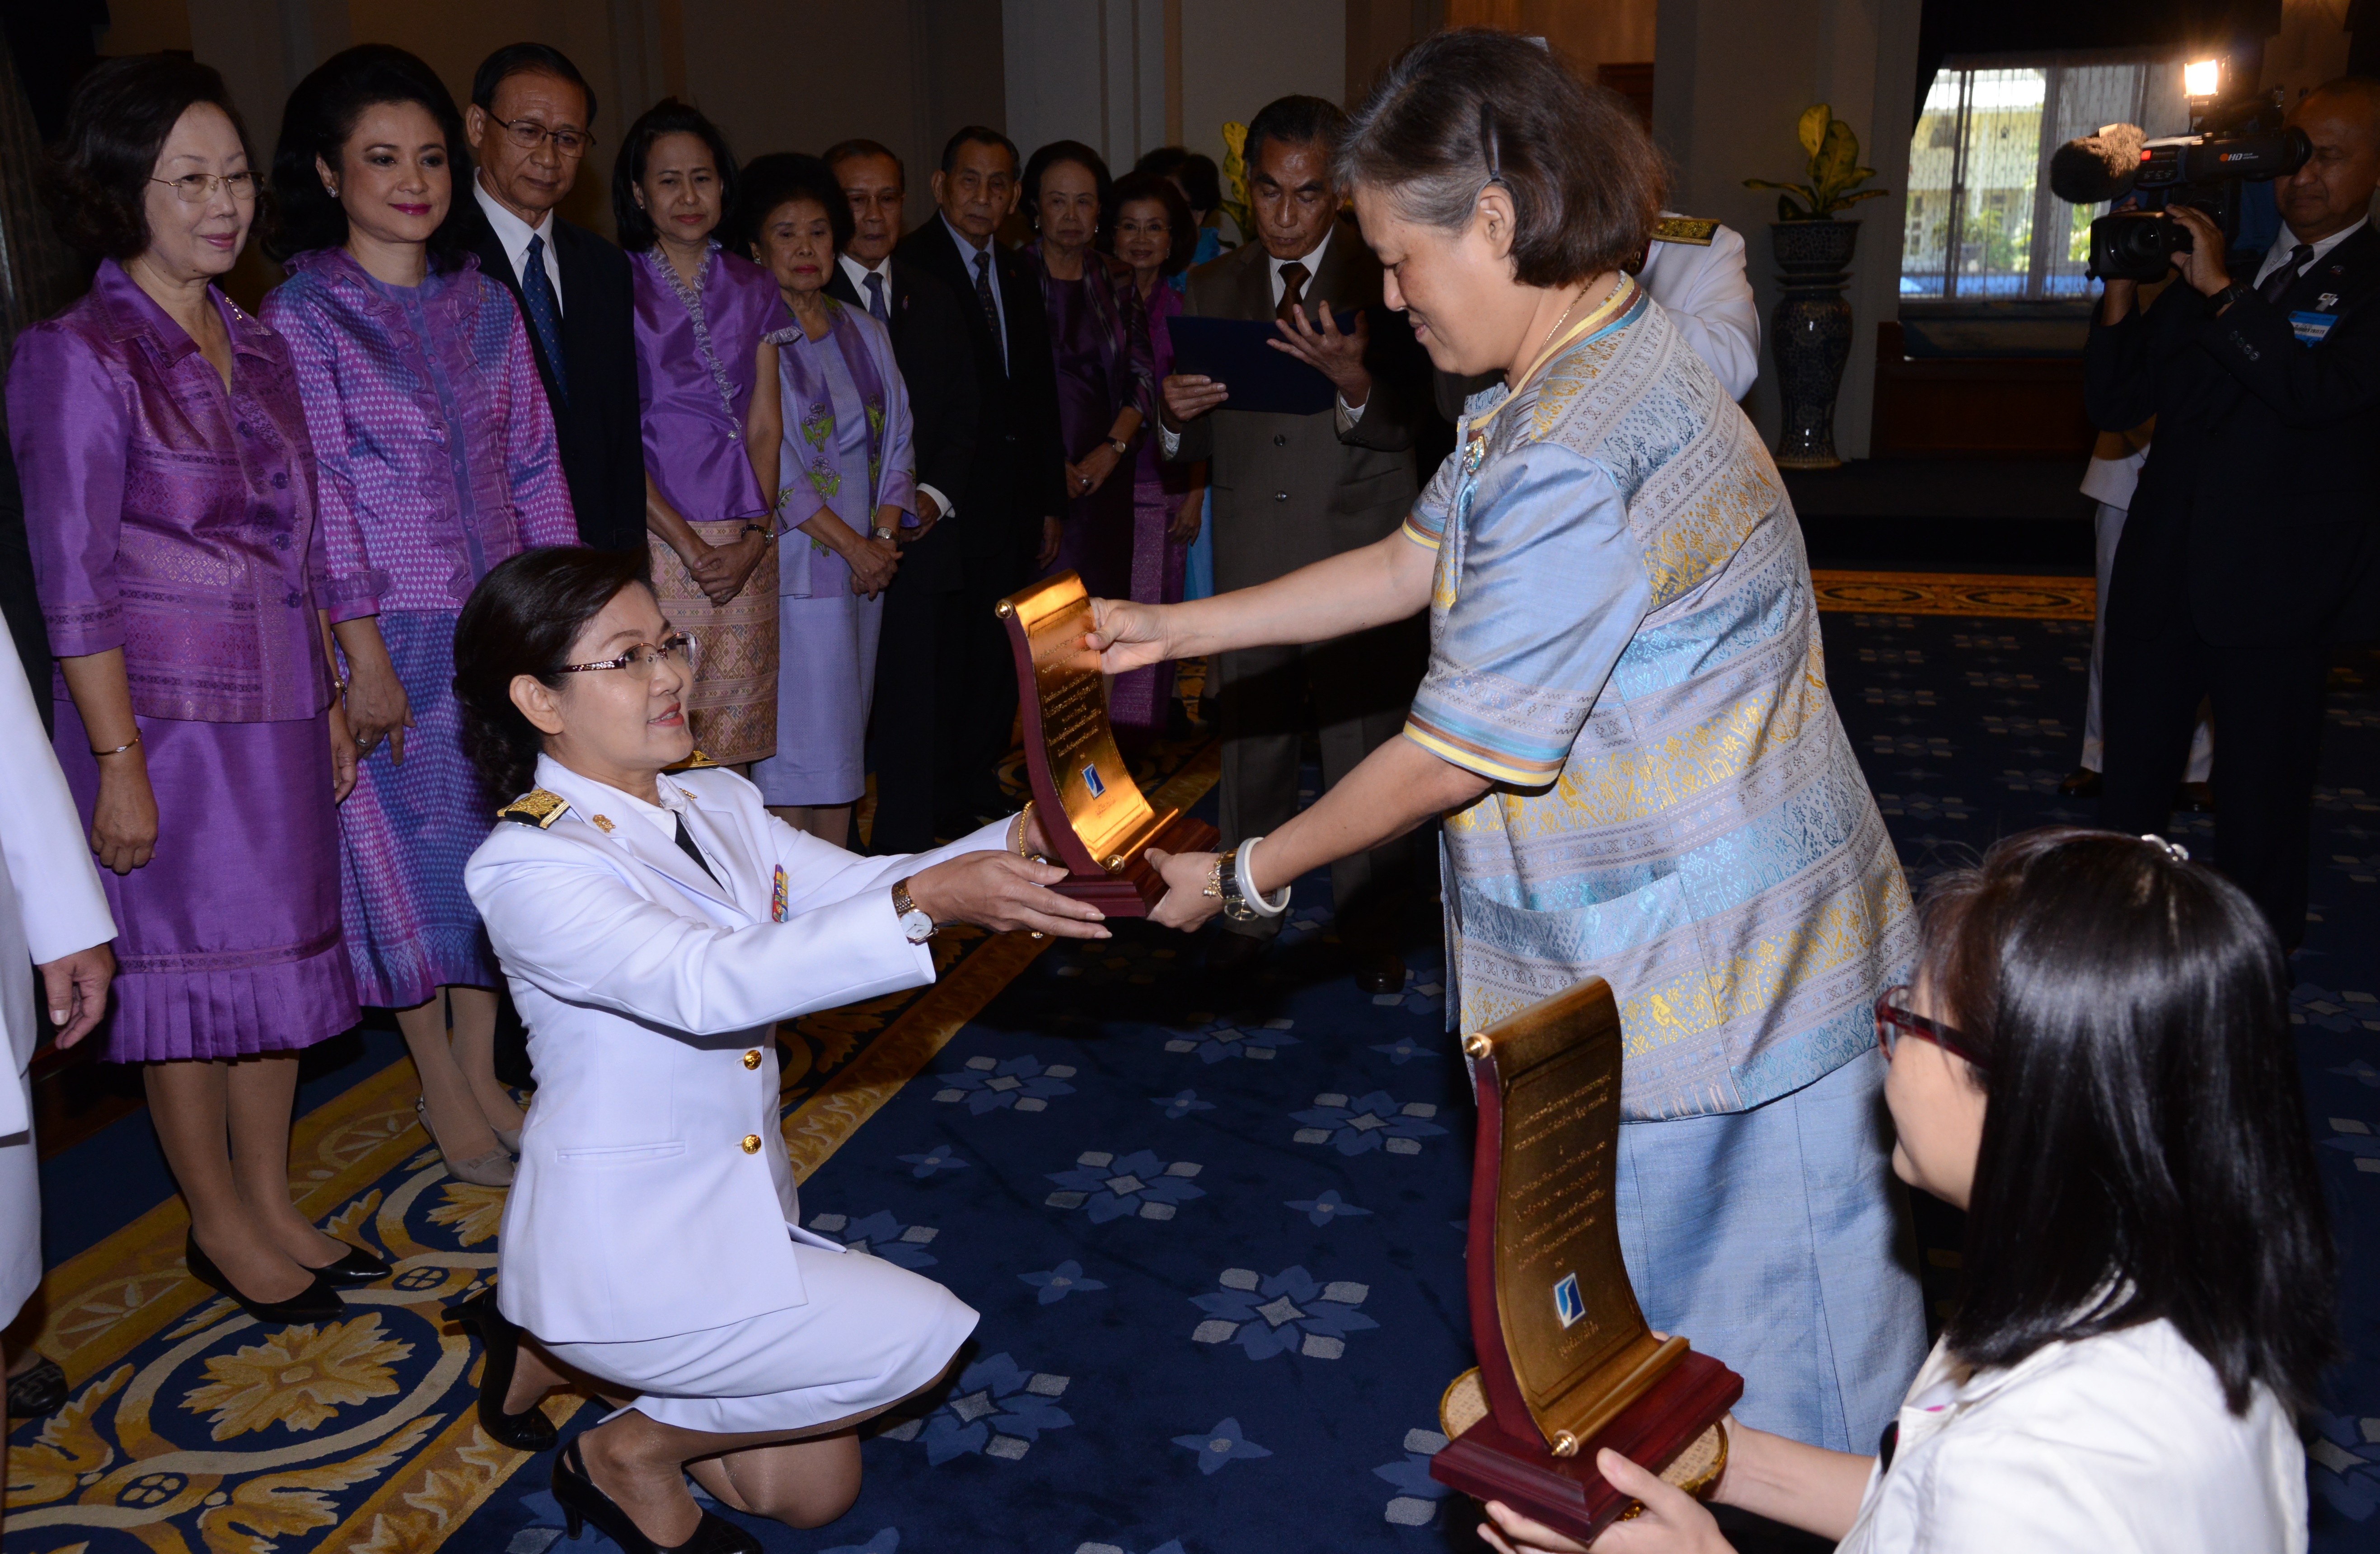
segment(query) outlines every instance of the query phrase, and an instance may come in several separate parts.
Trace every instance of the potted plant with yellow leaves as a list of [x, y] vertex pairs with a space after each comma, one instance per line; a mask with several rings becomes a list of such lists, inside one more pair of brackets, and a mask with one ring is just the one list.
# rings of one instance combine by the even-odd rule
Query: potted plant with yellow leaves
[[1874, 169], [1859, 165], [1859, 137], [1824, 103], [1804, 109], [1796, 127], [1799, 142], [1807, 158], [1806, 182], [1790, 184], [1748, 177], [1744, 187], [1779, 190], [1778, 221], [1770, 225], [1772, 251], [1784, 290], [1770, 314], [1770, 334], [1783, 403], [1781, 436], [1775, 461], [1785, 468], [1829, 468], [1840, 465], [1832, 439], [1835, 403], [1852, 338], [1852, 312], [1843, 294], [1860, 225], [1835, 213], [1863, 200], [1884, 197], [1888, 190], [1860, 187], [1875, 176]]

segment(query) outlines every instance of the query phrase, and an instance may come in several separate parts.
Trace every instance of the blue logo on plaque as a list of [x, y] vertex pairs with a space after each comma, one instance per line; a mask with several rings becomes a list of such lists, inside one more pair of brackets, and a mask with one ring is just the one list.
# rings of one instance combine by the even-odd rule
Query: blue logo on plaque
[[1585, 1311], [1576, 1274], [1572, 1273], [1564, 1276], [1553, 1288], [1554, 1300], [1562, 1326], [1566, 1329], [1584, 1317]]
[[1098, 772], [1095, 765], [1087, 765], [1082, 769], [1082, 775], [1086, 785], [1091, 796], [1096, 798], [1102, 796], [1104, 793], [1104, 783]]

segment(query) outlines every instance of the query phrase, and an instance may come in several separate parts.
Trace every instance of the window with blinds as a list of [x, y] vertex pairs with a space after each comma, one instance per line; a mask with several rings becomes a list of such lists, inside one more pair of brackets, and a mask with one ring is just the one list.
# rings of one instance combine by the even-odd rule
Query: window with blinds
[[2180, 56], [2114, 58], [2102, 55], [2047, 59], [1950, 61], [1934, 79], [1912, 140], [1900, 295], [1906, 300], [2049, 300], [2085, 297], [2088, 226], [2107, 206], [2071, 207], [2052, 196], [2046, 178], [2049, 155], [2059, 144], [2119, 121], [2140, 125], [2151, 138], [2183, 133], [2189, 125]]

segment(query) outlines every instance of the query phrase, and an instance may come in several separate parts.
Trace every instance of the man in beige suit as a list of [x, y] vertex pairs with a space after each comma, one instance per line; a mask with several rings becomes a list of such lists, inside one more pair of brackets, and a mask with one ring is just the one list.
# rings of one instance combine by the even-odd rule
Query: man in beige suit
[[[1210, 461], [1214, 504], [1214, 570], [1218, 592], [1250, 587], [1383, 538], [1402, 523], [1415, 496], [1415, 431], [1429, 407], [1428, 363], [1402, 317], [1381, 313], [1381, 272], [1353, 222], [1341, 217], [1328, 162], [1345, 115], [1322, 99], [1294, 95], [1268, 104], [1250, 124], [1245, 144], [1255, 240], [1190, 273], [1184, 315], [1281, 322], [1280, 349], [1319, 370], [1338, 390], [1332, 408], [1305, 416], [1231, 409], [1227, 383], [1181, 373], [1164, 381], [1160, 450], [1172, 462]], [[1227, 846], [1285, 822], [1298, 808], [1298, 761], [1310, 698], [1327, 788], [1400, 729], [1425, 661], [1423, 623], [1415, 619], [1323, 644], [1227, 651], [1218, 664], [1223, 747], [1219, 819]], [[1405, 971], [1385, 937], [1384, 909], [1406, 873], [1407, 844], [1402, 840], [1335, 863], [1331, 880], [1341, 934], [1358, 957], [1357, 982], [1375, 994], [1402, 989]], [[1208, 956], [1218, 970], [1246, 965], [1281, 919], [1229, 924]], [[1358, 314], [1354, 330], [1342, 334], [1331, 315]]]

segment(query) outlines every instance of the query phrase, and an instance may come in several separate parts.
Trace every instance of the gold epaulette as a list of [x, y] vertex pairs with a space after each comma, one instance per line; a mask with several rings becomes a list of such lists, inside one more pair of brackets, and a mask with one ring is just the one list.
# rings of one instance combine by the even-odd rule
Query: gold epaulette
[[664, 769], [666, 772], [674, 773], [719, 767], [722, 764], [712, 759], [698, 748], [683, 760]]
[[548, 829], [569, 808], [568, 801], [550, 791], [539, 788], [519, 796], [499, 810], [498, 819]]
[[1654, 241], [1692, 246], [1709, 247], [1721, 225], [1718, 220], [1682, 216], [1663, 216], [1657, 221], [1651, 235]]

